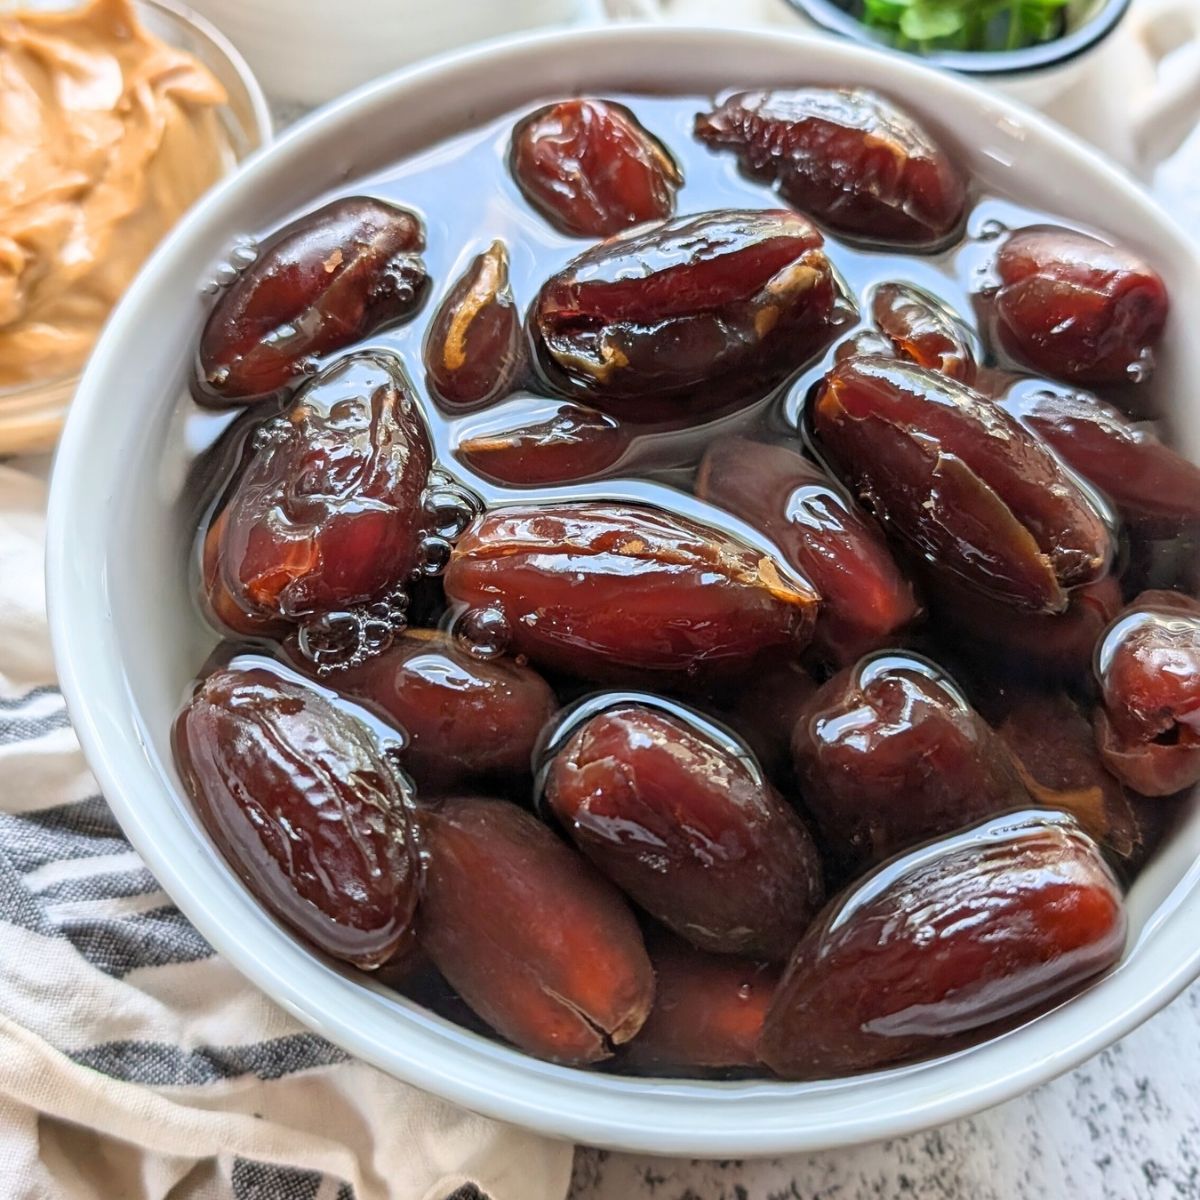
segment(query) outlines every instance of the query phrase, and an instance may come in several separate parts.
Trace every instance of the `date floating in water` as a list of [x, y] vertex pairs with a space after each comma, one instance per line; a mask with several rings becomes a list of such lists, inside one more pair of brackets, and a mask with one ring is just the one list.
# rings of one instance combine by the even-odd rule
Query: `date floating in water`
[[883, 865], [832, 902], [798, 947], [768, 1012], [759, 1046], [762, 1061], [784, 1078], [816, 1079], [875, 1069], [959, 1048], [1011, 1020], [1058, 1002], [1119, 960], [1126, 940], [1126, 918], [1119, 886], [1093, 842], [1064, 814], [1024, 814], [996, 818], [970, 831]]
[[941, 373], [886, 359], [852, 358], [837, 365], [826, 377], [813, 408], [813, 428], [821, 449], [845, 481], [875, 515], [928, 560], [932, 571], [950, 574], [976, 590], [1028, 612], [1061, 613], [1069, 604], [1068, 589], [1097, 581], [1106, 574], [1113, 555], [1112, 535], [1104, 516], [1038, 439], [982, 395]]
[[496, 1031], [522, 1049], [552, 1061], [579, 1065], [603, 1060], [638, 1032], [651, 1008], [655, 979], [637, 923], [618, 891], [528, 812], [503, 801], [459, 798], [421, 813], [427, 848], [426, 880], [420, 915], [420, 944], [437, 967], [472, 1009]]
[[924, 658], [886, 651], [866, 658], [828, 681], [807, 701], [796, 722], [792, 742], [795, 765], [806, 805], [817, 819], [827, 842], [845, 864], [875, 862], [927, 838], [952, 831], [980, 818], [1029, 804], [1029, 798], [1006, 749], [948, 676]]
[[406, 580], [417, 566], [426, 519], [419, 501], [433, 461], [428, 435], [399, 360], [369, 353], [347, 357], [309, 383], [284, 414], [259, 430], [206, 540], [204, 573], [212, 612], [234, 631], [254, 635], [275, 623], [294, 623], [377, 599]]
[[1001, 285], [993, 300], [1003, 342], [1018, 358], [1059, 379], [1083, 383], [1138, 382], [1150, 373], [1151, 353], [1165, 326], [1169, 301], [1163, 280], [1148, 264], [1127, 250], [1066, 229], [1030, 228], [1013, 233], [1002, 246], [996, 262]]
[[673, 220], [609, 240], [581, 254], [542, 287], [532, 313], [543, 366], [551, 383], [566, 393], [626, 419], [648, 420], [693, 415], [699, 409], [754, 400], [803, 365], [831, 340], [836, 330], [838, 288], [819, 233], [806, 219], [790, 212], [721, 210]]
[[732, 96], [712, 112], [696, 116], [695, 135], [709, 146], [732, 149], [746, 174], [775, 183], [783, 199], [838, 231], [868, 239], [918, 245], [943, 241], [959, 227], [966, 201], [967, 185], [950, 158], [916, 121], [868, 89], [803, 88], [784, 91], [747, 92]]
[[759, 653], [773, 648], [784, 654], [799, 654], [811, 635], [818, 599], [809, 585], [769, 558], [714, 528], [649, 507], [595, 502], [504, 507], [483, 515], [457, 543], [444, 581], [448, 598], [469, 609], [499, 609], [511, 631], [512, 650], [542, 664], [592, 680], [672, 676], [675, 682], [744, 673]]
[[820, 862], [809, 833], [748, 756], [681, 717], [647, 705], [628, 704], [611, 708], [587, 719], [552, 758], [546, 774], [544, 800], [579, 849], [638, 904], [679, 935], [703, 950], [777, 960], [788, 956], [824, 898]]
[[1173, 592], [1152, 591], [1141, 594], [1110, 627], [1097, 648], [1096, 667], [1102, 702], [1095, 716], [1097, 745], [1107, 768], [1136, 792], [1152, 796], [1172, 794], [1200, 781], [1200, 601]]
[[511, 172], [526, 199], [559, 231], [570, 236], [595, 238], [614, 235], [631, 226], [671, 216], [682, 176], [670, 153], [638, 121], [626, 106], [599, 99], [572, 99], [545, 106], [524, 118], [514, 130], [510, 154]]
[[379, 329], [414, 316], [424, 298], [429, 281], [422, 258], [425, 234], [414, 213], [365, 196], [335, 201], [303, 217], [272, 236], [257, 259], [216, 302], [200, 339], [201, 402], [218, 404], [235, 403], [272, 394], [303, 377], [307, 365], [317, 357], [341, 349]]
[[503, 242], [497, 240], [483, 253], [476, 257], [442, 302], [429, 325], [424, 354], [429, 388], [434, 397], [450, 408], [480, 407], [501, 398], [510, 391], [522, 365], [522, 329], [509, 282], [508, 252]]
[[832, 479], [795, 450], [736, 437], [716, 439], [707, 450], [697, 476], [696, 494], [747, 521], [779, 547], [792, 567], [812, 582], [823, 600], [814, 634], [814, 647], [823, 656], [839, 664], [853, 661], [866, 651], [881, 646], [920, 612], [912, 587], [895, 562], [881, 532]]
[[234, 668], [212, 673], [198, 688], [176, 723], [174, 740], [178, 764], [201, 821], [230, 865], [256, 897], [276, 916], [326, 953], [364, 967], [379, 967], [410, 943], [421, 877], [415, 821], [403, 778], [391, 770], [369, 728], [330, 703], [322, 694], [265, 668]]
[[961, 320], [934, 297], [914, 286], [897, 283], [884, 283], [874, 289], [872, 300], [872, 317], [877, 327], [891, 342], [897, 355], [928, 369], [939, 371], [966, 384], [973, 384], [977, 369], [976, 341]]

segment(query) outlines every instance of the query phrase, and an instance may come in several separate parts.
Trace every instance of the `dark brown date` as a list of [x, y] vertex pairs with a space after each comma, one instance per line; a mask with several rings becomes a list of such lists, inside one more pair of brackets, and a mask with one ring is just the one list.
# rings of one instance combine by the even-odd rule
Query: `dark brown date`
[[1106, 574], [1113, 555], [1112, 535], [1104, 516], [1039, 439], [983, 396], [941, 373], [887, 359], [852, 358], [833, 367], [816, 398], [812, 420], [821, 450], [851, 488], [881, 520], [928, 560], [933, 570], [949, 574], [978, 591], [1029, 612], [1061, 613], [1068, 607], [1068, 589], [1094, 582]]
[[1088, 719], [1066, 693], [1024, 689], [1006, 697], [997, 731], [1011, 752], [1021, 779], [1032, 798], [1041, 806], [1069, 812], [1092, 838], [1121, 858], [1129, 859], [1141, 845], [1141, 835], [1124, 787], [1102, 766]]
[[517, 486], [550, 485], [579, 480], [604, 473], [622, 457], [630, 442], [625, 428], [613, 417], [569, 403], [518, 400], [490, 413], [486, 428], [473, 423], [470, 434], [458, 442], [455, 455], [477, 473], [495, 482]]
[[428, 387], [433, 397], [451, 409], [482, 406], [498, 400], [510, 391], [522, 365], [522, 322], [515, 305], [509, 279], [508, 255], [504, 242], [497, 240], [484, 252], [477, 256], [445, 297], [431, 321], [425, 341], [424, 354]]
[[996, 263], [1001, 285], [993, 300], [1003, 343], [1016, 357], [1059, 379], [1083, 383], [1114, 383], [1136, 381], [1149, 373], [1151, 351], [1163, 332], [1169, 302], [1163, 280], [1146, 262], [1129, 251], [1070, 230], [1034, 227], [1014, 232], [1002, 245]]
[[696, 494], [749, 522], [777, 546], [791, 566], [814, 585], [822, 600], [812, 643], [821, 656], [842, 665], [885, 643], [920, 612], [911, 586], [895, 562], [880, 531], [835, 482], [795, 450], [736, 437], [724, 437], [711, 442], [697, 475]]
[[555, 228], [569, 236], [594, 238], [614, 235], [631, 226], [672, 215], [676, 191], [683, 182], [679, 168], [663, 145], [651, 135], [625, 106], [600, 99], [572, 99], [545, 106], [521, 120], [514, 129], [510, 154], [511, 173], [526, 199]]
[[834, 335], [836, 286], [820, 233], [805, 218], [789, 212], [721, 210], [673, 220], [606, 241], [580, 255], [544, 285], [535, 303], [532, 319], [544, 371], [555, 387], [616, 415], [641, 420], [691, 414], [698, 406], [748, 401], [802, 366]]
[[996, 818], [970, 831], [882, 866], [832, 902], [798, 947], [768, 1011], [759, 1045], [761, 1059], [780, 1076], [813, 1080], [873, 1069], [959, 1048], [1059, 1001], [1120, 959], [1127, 934], [1121, 890], [1094, 843], [1064, 814], [1025, 814]]
[[419, 252], [425, 247], [421, 221], [411, 212], [371, 198], [355, 197], [335, 201], [297, 220], [269, 238], [257, 260], [217, 300], [202, 333], [199, 354], [202, 402], [218, 404], [236, 403], [274, 393], [301, 378], [308, 364], [319, 356], [341, 349], [381, 328], [415, 315], [424, 298], [429, 279]]
[[696, 116], [695, 135], [710, 146], [732, 148], [747, 175], [776, 183], [783, 199], [838, 231], [874, 240], [918, 244], [943, 241], [958, 227], [966, 202], [966, 182], [949, 157], [917, 122], [873, 92], [863, 89], [802, 88], [793, 90], [740, 93], [729, 98], [713, 112]]
[[794, 762], [806, 806], [817, 820], [827, 843], [841, 861], [851, 865], [878, 861], [924, 839], [949, 832], [987, 816], [1029, 804], [1029, 798], [1008, 753], [954, 682], [930, 661], [897, 651], [871, 655], [837, 675], [817, 690], [801, 711], [791, 738]]
[[544, 800], [577, 847], [636, 903], [684, 939], [704, 950], [774, 960], [786, 959], [824, 898], [820, 861], [808, 831], [767, 781], [749, 755], [728, 737], [719, 739], [700, 724], [645, 704], [613, 707], [587, 719], [550, 761], [545, 780]]
[[1200, 526], [1200, 468], [1161, 441], [1151, 427], [1131, 421], [1117, 409], [1089, 393], [1035, 384], [1014, 386], [999, 402], [1010, 414], [1048, 443], [1068, 466], [1103, 492], [1117, 507], [1123, 517], [1148, 532], [1168, 536], [1183, 529]]
[[637, 923], [618, 892], [532, 815], [510, 803], [479, 799], [453, 799], [421, 814], [426, 843], [426, 878], [419, 923], [420, 945], [467, 1004], [498, 1033], [528, 1053], [560, 1063], [585, 1064], [602, 1060], [637, 1033], [650, 1010], [654, 992], [654, 976]]
[[[531, 773], [535, 743], [559, 705], [551, 688], [535, 671], [508, 658], [481, 660], [461, 649], [450, 636], [430, 629], [411, 629], [395, 639], [390, 648], [361, 665], [337, 672], [336, 683], [338, 692], [371, 708], [402, 729], [408, 737], [399, 759], [423, 793], [446, 789], [477, 778], [518, 779]], [[313, 669], [298, 651], [288, 652], [299, 670]]]
[[927, 591], [930, 597], [934, 627], [940, 627], [956, 639], [961, 651], [1003, 677], [1025, 676], [1058, 682], [1088, 677], [1094, 650], [1103, 631], [1121, 607], [1121, 586], [1113, 575], [1071, 591], [1067, 608], [1059, 614], [1031, 614], [986, 596], [946, 575], [929, 572]]
[[620, 1065], [642, 1073], [701, 1074], [757, 1067], [757, 1042], [780, 973], [776, 967], [743, 959], [705, 954], [673, 938], [658, 936], [651, 941], [650, 953], [656, 976], [655, 1005], [638, 1035], [626, 1047]]
[[1101, 687], [1102, 706], [1095, 712], [1097, 744], [1106, 767], [1136, 792], [1152, 796], [1172, 794], [1200, 781], [1200, 601], [1172, 592], [1144, 592], [1111, 624], [1096, 652], [1096, 674]]
[[750, 668], [755, 655], [773, 647], [783, 654], [798, 654], [810, 638], [818, 601], [809, 585], [769, 558], [713, 528], [649, 507], [594, 502], [569, 505], [510, 506], [484, 514], [458, 539], [444, 579], [446, 594], [454, 602], [471, 609], [496, 608], [505, 618], [513, 651], [545, 665], [590, 679], [669, 674], [678, 681], [736, 674]]
[[371, 600], [406, 580], [416, 565], [424, 518], [419, 500], [431, 466], [430, 442], [399, 360], [364, 353], [343, 359], [309, 384], [282, 416], [261, 427], [254, 435], [244, 463], [206, 539], [204, 573], [212, 612], [233, 630], [254, 635], [273, 622], [295, 622]]
[[978, 358], [973, 336], [961, 320], [933, 296], [914, 286], [897, 283], [886, 283], [875, 287], [872, 298], [872, 317], [879, 330], [889, 339], [898, 356], [931, 370], [935, 370], [967, 384], [972, 384], [976, 375]]
[[403, 782], [388, 766], [369, 728], [301, 683], [262, 668], [238, 669], [234, 666], [208, 676], [175, 722], [175, 758], [201, 821], [226, 860], [254, 895], [276, 916], [324, 952], [363, 967], [378, 967], [404, 948], [411, 936], [421, 877], [415, 824]]
[[732, 701], [718, 710], [719, 717], [731, 726], [749, 746], [771, 779], [787, 779], [791, 771], [791, 736], [801, 709], [817, 688], [816, 682], [800, 663], [769, 654], [758, 663], [743, 682], [734, 689]]

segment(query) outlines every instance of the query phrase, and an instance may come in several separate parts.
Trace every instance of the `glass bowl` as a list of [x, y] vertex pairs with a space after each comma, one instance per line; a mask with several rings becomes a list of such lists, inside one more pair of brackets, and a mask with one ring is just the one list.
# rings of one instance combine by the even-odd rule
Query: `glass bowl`
[[[225, 89], [229, 98], [218, 114], [231, 150], [228, 171], [232, 171], [247, 156], [272, 139], [272, 122], [265, 95], [241, 55], [215, 27], [189, 8], [172, 0], [134, 0], [134, 7], [143, 26], [165, 42], [191, 54], [212, 72]], [[64, 377], [0, 389], [0, 455], [44, 452], [53, 449], [81, 373], [76, 372]], [[21, 9], [62, 9], [76, 6], [67, 0], [0, 0], [0, 12]]]

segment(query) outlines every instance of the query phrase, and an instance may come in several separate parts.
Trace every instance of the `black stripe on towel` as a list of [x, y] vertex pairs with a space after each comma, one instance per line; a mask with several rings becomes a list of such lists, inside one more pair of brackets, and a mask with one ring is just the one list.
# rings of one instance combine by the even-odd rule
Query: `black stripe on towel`
[[273, 1165], [237, 1158], [234, 1162], [232, 1173], [232, 1188], [234, 1200], [314, 1200], [321, 1183], [321, 1175], [315, 1172]]
[[74, 1061], [117, 1079], [154, 1087], [199, 1086], [250, 1074], [267, 1081], [299, 1072], [349, 1060], [346, 1053], [313, 1034], [299, 1033], [259, 1043], [224, 1047], [200, 1047], [189, 1050], [176, 1045], [158, 1042], [118, 1041], [96, 1045], [71, 1053]]
[[149, 911], [120, 917], [75, 917], [58, 922], [57, 926], [91, 964], [110, 976], [122, 978], [135, 969], [196, 961], [210, 956], [215, 952], [175, 907], [165, 905]]

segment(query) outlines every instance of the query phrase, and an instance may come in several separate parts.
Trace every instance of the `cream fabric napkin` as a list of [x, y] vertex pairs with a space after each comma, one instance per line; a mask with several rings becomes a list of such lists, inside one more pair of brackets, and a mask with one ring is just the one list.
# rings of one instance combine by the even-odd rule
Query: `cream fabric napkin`
[[38, 476], [0, 465], [0, 1195], [9, 1200], [361, 1200], [562, 1200], [568, 1187], [572, 1148], [476, 1117], [393, 1080], [303, 1029], [219, 958], [180, 915], [124, 839], [87, 770], [56, 687], [45, 625], [42, 574], [45, 484]]

